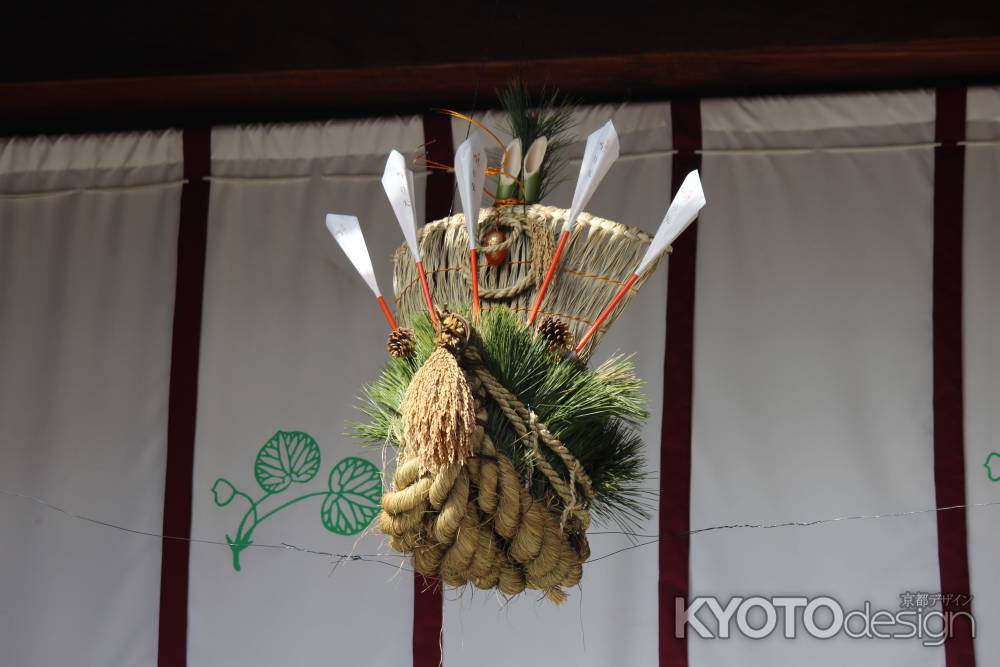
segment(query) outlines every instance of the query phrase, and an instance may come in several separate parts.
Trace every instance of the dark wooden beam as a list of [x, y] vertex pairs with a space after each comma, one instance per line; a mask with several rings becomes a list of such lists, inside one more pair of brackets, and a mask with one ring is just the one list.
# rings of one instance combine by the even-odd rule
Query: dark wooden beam
[[937, 85], [954, 82], [972, 83], [1000, 81], [1000, 37], [973, 37], [867, 44], [802, 46], [789, 48], [670, 52], [573, 58], [555, 58], [527, 62], [499, 61], [365, 68], [96, 79], [92, 80], [0, 83], [0, 132], [57, 131], [109, 127], [152, 127], [200, 122], [211, 123], [330, 117], [420, 111], [432, 106], [470, 107], [474, 98], [479, 109], [495, 104], [493, 90], [520, 74], [532, 88], [550, 84], [587, 101], [656, 99], [685, 94], [734, 95]]

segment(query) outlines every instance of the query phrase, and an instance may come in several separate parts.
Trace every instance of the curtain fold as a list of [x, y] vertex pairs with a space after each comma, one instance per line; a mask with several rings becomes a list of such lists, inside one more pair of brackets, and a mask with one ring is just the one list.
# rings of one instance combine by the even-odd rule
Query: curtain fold
[[802, 150], [843, 147], [873, 147], [930, 142], [934, 136], [934, 95], [930, 92], [904, 92], [890, 91], [839, 95], [817, 95], [813, 96], [713, 99], [703, 101], [703, 145], [706, 150]]
[[[964, 228], [964, 339], [966, 503], [1000, 503], [1000, 413], [996, 410], [1000, 403], [1000, 262], [1000, 228], [998, 224], [1000, 171], [1000, 88], [973, 88], [969, 90], [965, 175]], [[972, 604], [979, 630], [976, 642], [977, 664], [988, 665], [1000, 649], [1000, 636], [994, 630], [1000, 623], [1000, 607], [995, 602], [1000, 596], [1000, 582], [996, 574], [997, 555], [1000, 551], [1000, 532], [996, 529], [1000, 508], [970, 509], [967, 516]]]
[[[386, 326], [373, 297], [325, 228], [326, 212], [353, 214], [360, 217], [381, 288], [391, 295], [391, 252], [402, 238], [379, 182], [386, 153], [397, 146], [409, 159], [424, 141], [419, 117], [371, 121], [215, 128], [212, 140], [213, 180], [210, 201], [195, 463], [192, 535], [215, 540], [256, 543], [240, 552], [239, 572], [226, 546], [191, 545], [188, 665], [311, 664], [327, 659], [343, 664], [409, 665], [413, 577], [376, 534], [363, 537], [332, 534], [323, 523], [324, 496], [304, 497], [329, 490], [334, 466], [353, 456], [381, 467], [384, 453], [378, 448], [362, 449], [346, 435], [351, 421], [360, 419], [358, 393], [385, 362]], [[273, 457], [258, 464], [258, 453], [277, 432], [309, 434], [319, 459], [310, 467], [305, 449], [271, 450]], [[278, 459], [303, 468], [286, 488], [274, 477]], [[355, 561], [279, 548], [283, 544], [334, 554], [360, 554], [366, 559]], [[416, 210], [422, 210], [425, 173], [416, 174]], [[228, 485], [248, 495], [230, 500]], [[249, 500], [260, 503], [255, 514]]]
[[[896, 144], [931, 144], [934, 136], [934, 97], [930, 92], [709, 101], [702, 105], [705, 149], [703, 168], [709, 203], [700, 219], [696, 283], [691, 528], [744, 523], [799, 521], [934, 508], [931, 323], [933, 153], [931, 147], [898, 146], [889, 150], [866, 150]], [[875, 609], [899, 609], [900, 595], [908, 590], [939, 591], [935, 517], [933, 513], [900, 520], [838, 522], [806, 528], [723, 530], [699, 535], [691, 540], [691, 595], [731, 596], [834, 595], [849, 612], [870, 600]], [[690, 664], [938, 665], [944, 654], [914, 641], [869, 642], [844, 638], [784, 640], [778, 631], [765, 640], [689, 638]], [[854, 148], [842, 151], [815, 150], [830, 146]]]
[[[0, 142], [0, 449], [0, 490], [39, 498], [73, 513], [156, 535], [161, 529], [177, 230], [182, 166], [180, 133], [137, 134], [21, 139]], [[0, 534], [4, 535], [0, 568], [0, 641], [5, 665], [154, 665], [156, 656], [161, 541], [72, 518], [23, 497], [0, 497]]]
[[22, 138], [0, 142], [0, 192], [10, 195], [62, 190], [104, 188], [117, 189], [147, 185], [154, 186], [179, 180], [182, 174], [183, 157], [179, 131]]

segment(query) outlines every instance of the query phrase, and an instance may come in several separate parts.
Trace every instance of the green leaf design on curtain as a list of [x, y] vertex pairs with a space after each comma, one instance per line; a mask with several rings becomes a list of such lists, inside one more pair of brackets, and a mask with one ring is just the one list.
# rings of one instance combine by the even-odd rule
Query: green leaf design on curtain
[[225, 536], [231, 551], [233, 570], [241, 571], [241, 553], [253, 544], [252, 536], [260, 524], [289, 507], [308, 500], [322, 497], [321, 519], [326, 530], [343, 535], [354, 535], [363, 531], [379, 512], [382, 490], [380, 470], [373, 463], [357, 457], [349, 457], [340, 461], [330, 472], [327, 490], [302, 490], [300, 495], [291, 498], [278, 495], [295, 483], [305, 483], [315, 479], [321, 464], [320, 448], [314, 438], [307, 433], [296, 431], [277, 431], [258, 452], [254, 466], [254, 477], [265, 493], [257, 500], [235, 487], [228, 479], [218, 477], [211, 489], [214, 502], [220, 508], [227, 507], [237, 499], [245, 502], [247, 507], [233, 537]]
[[363, 531], [379, 512], [382, 489], [381, 478], [378, 468], [367, 460], [356, 457], [347, 457], [338, 463], [331, 471], [329, 478], [329, 486], [330, 492], [324, 499], [321, 510], [321, 516], [324, 526], [331, 532], [342, 535], [354, 535]]
[[992, 482], [1000, 482], [1000, 453], [996, 452], [990, 452], [987, 457], [984, 463], [988, 478]]
[[302, 483], [310, 481], [318, 472], [320, 465], [320, 448], [314, 439], [308, 434], [296, 431], [286, 432], [280, 430], [263, 445], [256, 458], [254, 469], [255, 478], [263, 490], [270, 494], [278, 493], [288, 488], [293, 482]]

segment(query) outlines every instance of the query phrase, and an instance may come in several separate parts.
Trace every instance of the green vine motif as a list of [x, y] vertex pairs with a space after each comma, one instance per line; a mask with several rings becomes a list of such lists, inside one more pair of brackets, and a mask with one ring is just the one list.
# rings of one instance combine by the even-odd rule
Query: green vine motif
[[238, 489], [227, 479], [218, 477], [211, 489], [216, 507], [227, 507], [237, 496], [247, 502], [248, 508], [237, 527], [235, 538], [226, 533], [226, 541], [231, 550], [233, 570], [241, 571], [240, 553], [254, 543], [251, 538], [255, 530], [262, 522], [288, 507], [311, 498], [323, 497], [319, 515], [323, 525], [331, 533], [343, 535], [354, 535], [363, 531], [379, 512], [382, 491], [381, 478], [378, 468], [366, 459], [348, 456], [335, 465], [329, 474], [327, 490], [305, 493], [281, 503], [272, 499], [282, 494], [295, 484], [305, 484], [315, 478], [321, 467], [320, 448], [313, 437], [304, 432], [279, 430], [261, 448], [254, 463], [254, 476], [264, 495], [255, 500], [248, 494]]
[[990, 452], [983, 465], [987, 472], [988, 479], [992, 482], [1000, 482], [1000, 453], [996, 452]]

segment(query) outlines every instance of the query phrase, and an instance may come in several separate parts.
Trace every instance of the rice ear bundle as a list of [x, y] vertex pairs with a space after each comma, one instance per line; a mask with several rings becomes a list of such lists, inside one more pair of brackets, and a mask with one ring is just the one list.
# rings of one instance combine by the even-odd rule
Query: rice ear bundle
[[475, 411], [468, 383], [453, 354], [443, 347], [438, 347], [414, 376], [405, 394], [402, 405], [404, 436], [413, 456], [419, 461], [421, 471], [435, 472], [450, 464], [464, 464], [470, 455], [470, 443], [475, 424]]

